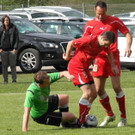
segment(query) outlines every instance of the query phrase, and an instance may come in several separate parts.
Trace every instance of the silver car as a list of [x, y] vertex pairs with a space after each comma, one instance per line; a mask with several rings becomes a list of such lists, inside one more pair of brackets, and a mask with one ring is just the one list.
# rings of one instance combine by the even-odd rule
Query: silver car
[[127, 43], [126, 38], [126, 37], [119, 32], [118, 37], [118, 48], [120, 52], [120, 60], [121, 66], [127, 68], [131, 70], [134, 70], [135, 68], [135, 22], [124, 22], [125, 24], [128, 28], [133, 38], [132, 47], [131, 46], [132, 53], [130, 57], [125, 56], [125, 51]]

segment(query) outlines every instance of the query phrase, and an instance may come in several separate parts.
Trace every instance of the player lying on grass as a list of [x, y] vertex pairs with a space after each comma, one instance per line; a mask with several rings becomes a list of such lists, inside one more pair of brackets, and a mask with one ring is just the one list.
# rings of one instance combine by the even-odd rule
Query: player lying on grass
[[[68, 105], [69, 99], [68, 95], [53, 95], [49, 96], [50, 94], [50, 84], [54, 82], [63, 77], [66, 77], [69, 81], [73, 79], [74, 77], [67, 72], [69, 71], [65, 71], [48, 74], [44, 71], [40, 71], [36, 73], [34, 77], [34, 82], [30, 84], [29, 88], [27, 89], [26, 96], [24, 104], [24, 111], [23, 120], [22, 131], [25, 132], [29, 129], [28, 128], [29, 114], [30, 114], [34, 121], [35, 121], [40, 124], [52, 125], [56, 126], [60, 126], [60, 125], [62, 121], [62, 124], [68, 123], [73, 127], [77, 125], [78, 121], [74, 114], [70, 112], [68, 112]], [[57, 112], [53, 112], [58, 109], [61, 111]]]
[[[118, 72], [118, 70], [114, 63], [113, 59], [112, 54], [109, 49], [109, 45], [115, 41], [115, 35], [113, 32], [109, 31], [106, 31], [101, 34], [102, 35], [96, 36], [91, 35], [83, 37], [69, 42], [68, 43], [66, 51], [66, 54], [62, 55], [65, 60], [70, 60], [68, 65], [68, 69], [69, 73], [75, 77], [72, 81], [73, 81], [73, 84], [78, 86], [81, 90], [83, 94], [79, 101], [79, 122], [82, 126], [83, 127], [87, 127], [86, 123], [85, 122], [85, 117], [89, 112], [92, 103], [97, 96], [97, 94], [92, 76], [90, 74], [89, 67], [99, 52], [103, 50], [107, 53], [106, 54], [110, 60], [112, 70], [116, 75]], [[75, 53], [71, 60], [70, 59], [71, 52], [73, 48], [74, 46], [76, 49]]]

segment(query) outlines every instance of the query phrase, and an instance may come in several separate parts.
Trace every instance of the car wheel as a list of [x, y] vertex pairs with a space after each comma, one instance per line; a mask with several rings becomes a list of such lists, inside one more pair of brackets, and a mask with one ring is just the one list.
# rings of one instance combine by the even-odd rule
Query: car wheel
[[19, 64], [22, 71], [28, 73], [34, 73], [40, 70], [42, 66], [41, 61], [40, 55], [38, 51], [34, 49], [30, 48], [28, 49], [24, 49], [26, 50], [22, 51], [19, 57]]

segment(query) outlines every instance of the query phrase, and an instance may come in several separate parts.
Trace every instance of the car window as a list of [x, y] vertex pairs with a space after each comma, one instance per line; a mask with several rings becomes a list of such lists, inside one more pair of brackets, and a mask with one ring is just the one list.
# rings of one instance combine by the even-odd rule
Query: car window
[[46, 28], [46, 32], [48, 33], [57, 34], [58, 26], [59, 25], [51, 24]]
[[63, 11], [65, 12], [61, 12], [65, 15], [71, 17], [90, 17], [88, 16], [87, 15], [80, 12], [74, 11]]
[[62, 25], [61, 28], [61, 34], [63, 35], [67, 35], [77, 38], [82, 36], [82, 30], [77, 27], [73, 25]]
[[55, 13], [53, 13], [47, 12], [49, 13], [46, 13], [48, 17], [57, 17], [62, 16]]
[[12, 14], [12, 16], [16, 15], [14, 16], [20, 16], [21, 18], [28, 19], [28, 16], [26, 15], [16, 14]]
[[46, 17], [46, 14], [42, 13], [34, 13], [30, 15], [33, 17], [31, 18], [35, 18]]
[[43, 32], [41, 29], [32, 23], [28, 21], [23, 21], [22, 19], [21, 20], [17, 20], [13, 21], [13, 22], [16, 26], [18, 29], [19, 33], [39, 33]]

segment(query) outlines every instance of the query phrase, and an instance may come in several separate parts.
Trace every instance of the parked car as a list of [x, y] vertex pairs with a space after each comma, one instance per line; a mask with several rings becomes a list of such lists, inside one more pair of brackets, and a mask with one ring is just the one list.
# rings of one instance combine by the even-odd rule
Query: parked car
[[[40, 18], [36, 18], [31, 20], [33, 22], [41, 22], [50, 21], [54, 21], [66, 23], [68, 22], [69, 23], [75, 25], [83, 30], [85, 25], [87, 21], [80, 17], [48, 17], [42, 18], [44, 17]], [[92, 19], [93, 18], [89, 19], [92, 20]]]
[[[24, 8], [22, 9], [27, 10], [34, 10], [42, 12], [47, 12], [47, 10], [50, 11], [54, 12], [56, 14], [60, 17], [81, 17], [85, 19], [85, 20], [89, 20], [89, 18], [92, 18], [86, 14], [85, 14], [82, 12], [76, 9], [70, 7], [56, 6], [32, 6], [34, 7]], [[15, 9], [13, 10], [23, 10], [21, 9], [17, 9], [19, 8]]]
[[125, 24], [128, 28], [130, 32], [131, 33], [133, 38], [132, 47], [131, 46], [132, 53], [130, 57], [125, 57], [125, 50], [127, 42], [125, 36], [123, 35], [119, 32], [118, 37], [118, 48], [120, 52], [120, 60], [121, 66], [129, 69], [134, 70], [135, 68], [135, 22], [125, 22]]
[[43, 12], [45, 15], [45, 17], [63, 17], [63, 14], [60, 13], [51, 9], [44, 9], [36, 8], [38, 9], [34, 8], [36, 9], [30, 8], [16, 8], [11, 11], [21, 11], [19, 12], [24, 11], [22, 12], [26, 11], [24, 12], [29, 11], [34, 11]]
[[62, 55], [65, 51], [67, 43], [69, 40], [73, 40], [73, 38], [56, 34], [51, 34], [45, 33], [38, 27], [34, 24], [24, 19], [13, 17], [9, 17], [11, 18], [11, 22], [15, 24], [18, 29], [19, 33], [19, 47], [17, 53], [17, 65], [19, 65], [23, 72], [27, 72], [31, 73], [32, 72], [36, 72], [41, 69], [42, 65], [50, 66], [50, 65], [55, 67], [58, 70], [62, 70], [66, 69], [67, 65], [68, 62], [62, 59]]
[[47, 33], [50, 33], [63, 35], [71, 37], [78, 38], [82, 36], [83, 32], [83, 31], [78, 25], [70, 23], [71, 22], [67, 22], [62, 20], [52, 20], [40, 19], [36, 19], [36, 20], [32, 22], [35, 24]]
[[0, 11], [0, 15], [4, 15], [17, 16], [21, 16], [19, 17], [24, 18], [30, 20], [36, 18], [46, 17], [45, 13], [36, 11], [26, 11], [22, 10], [24, 11]]
[[119, 19], [120, 19], [124, 22], [135, 21], [135, 18], [131, 17], [119, 17]]
[[123, 13], [115, 14], [112, 16], [121, 17], [135, 17], [135, 12], [127, 12], [129, 13]]

